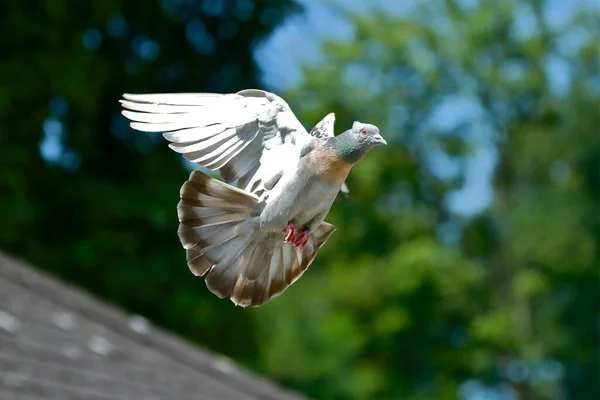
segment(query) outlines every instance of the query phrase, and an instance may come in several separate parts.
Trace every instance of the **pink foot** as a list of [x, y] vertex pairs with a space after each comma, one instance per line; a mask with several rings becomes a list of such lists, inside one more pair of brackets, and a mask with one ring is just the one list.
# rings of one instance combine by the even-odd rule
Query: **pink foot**
[[287, 226], [282, 232], [287, 234], [284, 240], [284, 242], [294, 241], [297, 231], [295, 227], [291, 221], [289, 221]]
[[308, 230], [304, 230], [294, 239], [293, 244], [297, 247], [301, 248], [303, 250], [307, 243], [309, 239], [310, 231]]

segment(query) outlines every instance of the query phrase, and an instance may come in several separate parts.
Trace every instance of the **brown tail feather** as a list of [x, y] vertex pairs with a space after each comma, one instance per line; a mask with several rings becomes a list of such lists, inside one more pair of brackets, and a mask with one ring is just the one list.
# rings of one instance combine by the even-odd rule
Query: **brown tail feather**
[[198, 276], [206, 275], [205, 282], [210, 291], [221, 298], [228, 297], [237, 305], [258, 307], [284, 291], [304, 273], [313, 260], [318, 250], [338, 227], [324, 222], [312, 232], [309, 241], [303, 251], [285, 242], [283, 236], [280, 232], [266, 233], [258, 231], [254, 222], [260, 213], [261, 209], [257, 197], [213, 178], [199, 171], [193, 171], [181, 190], [181, 200], [178, 205], [178, 215], [180, 223], [178, 232], [181, 243], [186, 250], [187, 263], [192, 273]]

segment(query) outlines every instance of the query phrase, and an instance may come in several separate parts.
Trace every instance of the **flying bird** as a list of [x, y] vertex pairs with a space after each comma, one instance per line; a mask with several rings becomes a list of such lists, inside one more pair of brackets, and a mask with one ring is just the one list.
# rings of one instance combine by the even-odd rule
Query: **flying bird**
[[314, 259], [317, 253], [337, 227], [324, 221], [339, 191], [345, 188], [345, 181], [351, 168], [375, 145], [387, 144], [376, 126], [355, 121], [351, 128], [334, 137], [335, 114], [329, 113], [308, 133], [285, 101], [273, 93], [249, 88], [236, 93], [124, 94], [120, 101], [133, 129], [145, 132], [161, 132], [170, 143], [169, 147], [190, 161], [220, 173], [221, 181], [195, 169], [181, 188], [177, 209], [179, 221], [178, 236], [186, 252], [187, 266], [196, 277], [206, 275], [205, 282], [209, 290], [220, 298], [228, 297], [238, 306], [260, 306], [281, 293], [301, 276]]

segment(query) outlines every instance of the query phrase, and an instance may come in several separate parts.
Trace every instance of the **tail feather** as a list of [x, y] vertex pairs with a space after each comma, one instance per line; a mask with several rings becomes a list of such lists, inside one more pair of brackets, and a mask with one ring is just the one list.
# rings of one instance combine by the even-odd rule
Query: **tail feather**
[[186, 218], [186, 225], [192, 227], [211, 227], [226, 224], [244, 221], [248, 218], [248, 215], [244, 213], [234, 213], [220, 214], [205, 217], [189, 218], [191, 217]]
[[190, 248], [186, 250], [186, 260], [189, 268], [192, 273], [197, 276], [201, 276], [205, 274], [212, 266], [213, 262], [205, 256], [202, 250], [196, 245], [195, 245]]
[[284, 236], [278, 232], [262, 233], [256, 227], [256, 222], [261, 210], [261, 206], [256, 196], [220, 181], [214, 179], [199, 171], [193, 171], [181, 190], [181, 200], [178, 205], [178, 215], [180, 223], [178, 232], [181, 243], [186, 250], [186, 258], [188, 266], [193, 274], [200, 276], [206, 275], [205, 282], [209, 290], [220, 298], [230, 297], [235, 304], [241, 306], [259, 306], [283, 292], [304, 273], [314, 258], [318, 250], [322, 246], [337, 227], [324, 222], [314, 229], [304, 251], [284, 242]]
[[221, 298], [227, 297], [232, 295], [235, 279], [236, 281], [239, 269], [239, 264], [245, 253], [252, 251], [251, 242], [244, 242], [240, 239], [241, 245], [236, 250], [232, 251], [229, 255], [225, 255], [221, 258], [217, 258], [213, 267], [207, 276], [205, 281], [208, 288], [211, 292]]
[[247, 280], [252, 281], [256, 281], [263, 273], [273, 257], [273, 252], [277, 245], [277, 243], [272, 243], [273, 237], [268, 240], [264, 238], [261, 242], [256, 245], [256, 248], [251, 257], [243, 267], [241, 271], [240, 271]]
[[209, 226], [191, 227], [180, 223], [178, 234], [184, 248], [188, 248], [195, 245], [198, 245], [202, 247], [204, 252], [208, 251], [208, 247], [213, 245], [222, 243], [231, 239], [236, 236], [235, 232], [233, 230], [235, 227], [235, 223], [223, 224], [219, 226]]
[[185, 184], [180, 193], [181, 200], [185, 200], [188, 205], [196, 207], [215, 208], [220, 211], [234, 211], [245, 210], [247, 206], [225, 200], [219, 200], [221, 199], [201, 195], [193, 196], [190, 194], [197, 193], [197, 189], [190, 186], [185, 186]]
[[[190, 178], [189, 183], [196, 191], [196, 197], [203, 198], [197, 194], [199, 194], [221, 200], [225, 200], [235, 204], [244, 205], [249, 208], [256, 208], [257, 204], [257, 198], [254, 196], [242, 190], [215, 179], [210, 178], [209, 176], [199, 171], [193, 171]], [[218, 206], [222, 209], [228, 207], [222, 206]], [[197, 178], [203, 176], [200, 180]], [[187, 188], [185, 184], [183, 188]]]

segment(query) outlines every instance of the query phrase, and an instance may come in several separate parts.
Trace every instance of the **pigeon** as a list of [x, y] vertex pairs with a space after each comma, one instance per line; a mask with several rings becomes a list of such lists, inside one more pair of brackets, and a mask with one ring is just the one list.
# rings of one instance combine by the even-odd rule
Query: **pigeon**
[[345, 181], [352, 167], [374, 146], [387, 144], [375, 125], [355, 121], [349, 130], [334, 136], [335, 113], [328, 114], [308, 133], [284, 99], [273, 93], [256, 89], [247, 89], [234, 93], [122, 94], [122, 112], [133, 129], [144, 132], [162, 132], [171, 149], [210, 171], [219, 171], [220, 181], [195, 168], [181, 188], [177, 210], [179, 222], [178, 235], [186, 254], [187, 265], [194, 275], [204, 277], [207, 288], [219, 298], [229, 298], [236, 305], [258, 307], [282, 293], [304, 273], [337, 226], [324, 221], [337, 195], [345, 186]]

